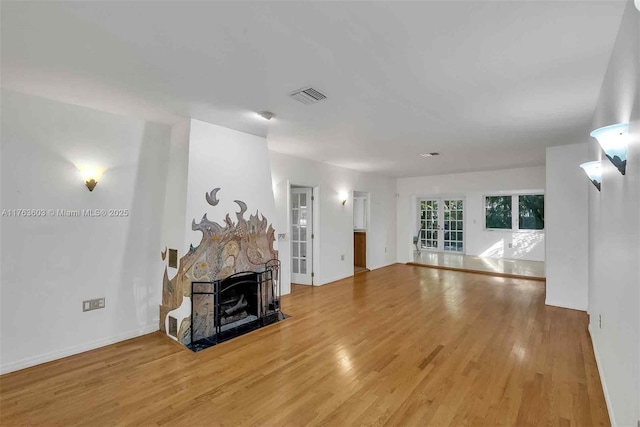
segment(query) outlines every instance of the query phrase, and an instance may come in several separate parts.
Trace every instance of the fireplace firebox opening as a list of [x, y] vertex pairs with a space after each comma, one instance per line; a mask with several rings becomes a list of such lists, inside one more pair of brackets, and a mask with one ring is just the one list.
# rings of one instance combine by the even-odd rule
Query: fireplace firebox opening
[[210, 282], [192, 282], [191, 341], [189, 347], [194, 351], [198, 351], [278, 321], [286, 317], [280, 310], [280, 288], [279, 275], [280, 261], [272, 260], [265, 264], [264, 269], [257, 271], [240, 272], [223, 279]]

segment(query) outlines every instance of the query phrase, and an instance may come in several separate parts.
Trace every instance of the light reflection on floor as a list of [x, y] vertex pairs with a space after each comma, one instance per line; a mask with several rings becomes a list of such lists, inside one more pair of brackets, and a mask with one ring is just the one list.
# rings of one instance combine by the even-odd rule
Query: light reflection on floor
[[422, 250], [420, 253], [414, 250], [414, 262], [427, 265], [468, 269], [471, 270], [491, 272], [541, 278], [545, 278], [545, 266], [544, 262], [536, 261], [481, 257], [452, 253], [445, 253]]

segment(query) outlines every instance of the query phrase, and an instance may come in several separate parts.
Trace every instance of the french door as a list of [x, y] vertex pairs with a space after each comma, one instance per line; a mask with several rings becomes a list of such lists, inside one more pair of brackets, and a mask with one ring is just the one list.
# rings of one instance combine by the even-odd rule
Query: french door
[[429, 198], [419, 200], [419, 219], [420, 229], [418, 237], [418, 242], [421, 249], [444, 252], [455, 252], [464, 253], [464, 199], [442, 198]]
[[291, 282], [297, 284], [312, 285], [312, 188], [291, 188]]

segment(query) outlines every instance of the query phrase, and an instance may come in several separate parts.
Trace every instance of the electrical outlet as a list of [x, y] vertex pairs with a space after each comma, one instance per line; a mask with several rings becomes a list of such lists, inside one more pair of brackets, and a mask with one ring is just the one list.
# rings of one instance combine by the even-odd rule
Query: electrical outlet
[[105, 308], [105, 298], [98, 298], [96, 299], [95, 299], [83, 301], [83, 312], [95, 310]]
[[513, 244], [511, 243], [509, 243], [508, 246], [509, 248], [513, 248]]
[[387, 253], [387, 247], [385, 247], [385, 253]]
[[341, 260], [344, 261], [345, 260], [345, 256], [343, 253], [341, 256]]

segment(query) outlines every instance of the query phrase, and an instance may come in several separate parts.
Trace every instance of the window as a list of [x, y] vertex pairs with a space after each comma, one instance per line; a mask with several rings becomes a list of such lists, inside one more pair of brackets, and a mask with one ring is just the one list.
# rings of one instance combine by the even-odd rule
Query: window
[[488, 229], [512, 229], [512, 196], [490, 196], [485, 198], [485, 227]]
[[524, 230], [544, 230], [544, 195], [520, 195], [518, 203], [519, 215], [519, 229]]
[[526, 195], [490, 196], [485, 196], [485, 229], [510, 230], [544, 230], [544, 195], [540, 194], [528, 194]]

